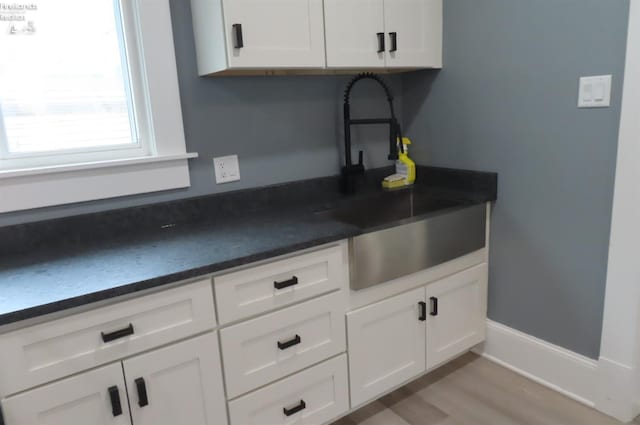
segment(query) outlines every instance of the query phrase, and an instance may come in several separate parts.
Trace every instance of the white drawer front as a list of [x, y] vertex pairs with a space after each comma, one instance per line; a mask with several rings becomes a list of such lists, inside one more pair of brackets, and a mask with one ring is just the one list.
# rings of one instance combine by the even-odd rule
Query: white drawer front
[[[211, 281], [207, 280], [176, 288], [26, 328], [0, 336], [0, 396], [4, 396], [103, 364], [216, 327]], [[133, 328], [133, 332], [105, 343], [103, 335], [109, 340], [110, 333]]]
[[228, 397], [232, 398], [326, 359], [345, 350], [346, 344], [345, 338], [344, 295], [338, 292], [273, 313], [221, 330], [221, 340]]
[[[219, 318], [221, 324], [225, 324], [262, 313], [328, 292], [336, 289], [346, 282], [346, 272], [343, 266], [341, 247], [337, 246], [309, 253], [214, 278]], [[275, 287], [283, 285], [287, 286], [280, 289]]]
[[[342, 355], [278, 382], [234, 400], [229, 403], [231, 425], [275, 425], [297, 423], [308, 425], [326, 423], [344, 413], [349, 409], [346, 355]], [[285, 414], [286, 409], [289, 415]]]

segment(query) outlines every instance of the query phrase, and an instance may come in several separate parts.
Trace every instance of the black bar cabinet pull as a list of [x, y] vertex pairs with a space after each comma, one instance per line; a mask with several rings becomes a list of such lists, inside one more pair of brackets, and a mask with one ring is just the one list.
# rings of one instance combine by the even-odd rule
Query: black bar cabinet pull
[[381, 53], [385, 51], [385, 34], [383, 33], [377, 33], [378, 41], [378, 53]]
[[232, 27], [234, 31], [235, 39], [234, 48], [244, 48], [243, 39], [242, 25], [240, 24], [233, 24]]
[[388, 52], [396, 52], [397, 50], [397, 33], [395, 32], [391, 32], [389, 33], [391, 46]]
[[112, 386], [108, 388], [108, 391], [112, 408], [112, 413], [114, 417], [116, 417], [122, 414], [122, 409], [120, 397], [119, 390], [117, 386]]
[[426, 307], [426, 302], [420, 301], [422, 302], [419, 302], [420, 313], [419, 320], [422, 321], [426, 321], [426, 314], [427, 316]]
[[298, 284], [298, 278], [295, 276], [291, 277], [293, 278], [283, 281], [274, 281], [274, 285], [275, 289], [283, 289], [288, 287], [293, 286]]
[[122, 329], [114, 332], [108, 333], [101, 332], [102, 339], [104, 343], [107, 343], [117, 339], [132, 335], [134, 334], [134, 329], [132, 324], [130, 323], [127, 328]]
[[430, 315], [433, 316], [437, 316], [438, 314], [438, 298], [434, 297], [432, 297], [430, 298], [431, 304], [431, 310]]
[[296, 334], [297, 335], [293, 338], [287, 341], [283, 342], [278, 341], [277, 343], [278, 347], [280, 350], [284, 350], [293, 346], [297, 345], [301, 343], [301, 338], [300, 336]]
[[290, 416], [306, 408], [306, 404], [304, 400], [300, 400], [299, 404], [297, 406], [290, 408], [292, 409], [283, 408], [283, 412], [286, 416]]
[[139, 407], [144, 407], [148, 405], [149, 405], [148, 397], [147, 393], [146, 384], [144, 378], [141, 377], [134, 380], [135, 383], [138, 395], [138, 403]]

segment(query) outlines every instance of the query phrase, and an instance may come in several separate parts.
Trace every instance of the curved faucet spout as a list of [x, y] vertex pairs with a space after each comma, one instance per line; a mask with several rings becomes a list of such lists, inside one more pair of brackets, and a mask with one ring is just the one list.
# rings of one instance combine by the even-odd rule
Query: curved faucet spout
[[[345, 165], [343, 174], [350, 175], [364, 172], [364, 167], [362, 162], [363, 152], [359, 151], [359, 159], [357, 164], [353, 164], [352, 160], [351, 143], [351, 125], [358, 125], [381, 124], [388, 124], [390, 129], [389, 134], [389, 160], [394, 160], [398, 159], [398, 139], [402, 137], [400, 125], [396, 117], [393, 102], [394, 99], [388, 86], [379, 76], [373, 73], [361, 73], [353, 78], [348, 84], [345, 90], [343, 112], [344, 113]], [[366, 79], [372, 80], [376, 82], [384, 89], [390, 111], [390, 118], [352, 119], [350, 111], [350, 100], [351, 92], [356, 83]]]

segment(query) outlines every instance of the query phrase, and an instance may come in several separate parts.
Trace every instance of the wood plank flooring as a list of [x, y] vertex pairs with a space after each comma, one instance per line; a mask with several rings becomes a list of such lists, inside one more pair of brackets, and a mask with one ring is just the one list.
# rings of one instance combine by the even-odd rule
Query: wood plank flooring
[[418, 380], [407, 385], [337, 421], [332, 425], [620, 425], [621, 423], [549, 389], [474, 354], [468, 354]]

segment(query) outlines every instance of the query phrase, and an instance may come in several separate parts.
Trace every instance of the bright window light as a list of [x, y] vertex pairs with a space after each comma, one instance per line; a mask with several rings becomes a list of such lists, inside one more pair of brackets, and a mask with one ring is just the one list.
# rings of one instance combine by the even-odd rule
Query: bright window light
[[[140, 156], [142, 145], [137, 117], [135, 93], [135, 63], [131, 64], [127, 54], [128, 41], [132, 35], [127, 33], [126, 19], [119, 0], [47, 0], [21, 4], [36, 5], [32, 10], [0, 10], [0, 16], [15, 16], [9, 20], [0, 22], [0, 72], [0, 159], [6, 160], [31, 158], [30, 164], [38, 164], [37, 157], [56, 157], [55, 163], [78, 162], [74, 154], [95, 154], [83, 159], [100, 160], [99, 153], [119, 151], [119, 156]], [[130, 154], [123, 153], [129, 148]]]

